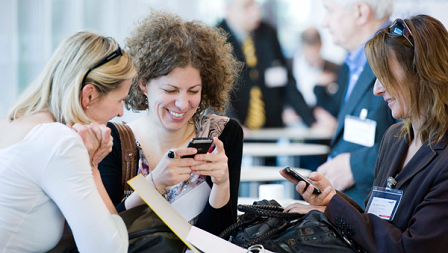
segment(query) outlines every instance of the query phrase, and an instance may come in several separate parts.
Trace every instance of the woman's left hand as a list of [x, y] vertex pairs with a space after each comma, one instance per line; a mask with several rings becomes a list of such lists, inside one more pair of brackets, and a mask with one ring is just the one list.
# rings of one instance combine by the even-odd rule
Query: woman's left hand
[[224, 146], [222, 142], [216, 137], [214, 137], [213, 142], [216, 147], [217, 153], [198, 154], [193, 158], [198, 161], [201, 160], [206, 161], [206, 163], [201, 165], [191, 166], [192, 173], [200, 175], [206, 175], [211, 177], [212, 181], [215, 185], [221, 185], [229, 182], [228, 159], [225, 153]]
[[326, 206], [318, 206], [308, 205], [300, 203], [293, 203], [284, 208], [284, 212], [293, 212], [303, 214], [307, 214], [309, 211], [314, 210], [318, 210], [324, 213]]

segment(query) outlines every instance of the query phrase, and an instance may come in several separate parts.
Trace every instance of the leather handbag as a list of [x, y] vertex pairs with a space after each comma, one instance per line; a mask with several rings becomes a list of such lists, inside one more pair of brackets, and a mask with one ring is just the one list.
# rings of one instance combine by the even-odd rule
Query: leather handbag
[[187, 249], [185, 245], [146, 204], [141, 205], [125, 211], [119, 214], [123, 219], [128, 229], [129, 239], [129, 246], [128, 253], [149, 253], [153, 252], [168, 253], [182, 253]]
[[264, 200], [254, 202], [254, 205], [238, 205], [238, 210], [246, 213], [238, 218], [237, 222], [225, 230], [220, 236], [225, 239], [244, 248], [259, 244], [271, 251], [281, 253], [305, 253], [309, 252], [334, 253], [346, 253], [363, 252], [360, 248], [355, 245], [350, 239], [328, 220], [324, 213], [314, 210], [305, 215], [294, 213], [287, 213], [283, 212], [283, 208], [274, 200]]
[[121, 143], [122, 153], [122, 178], [123, 198], [127, 197], [133, 192], [131, 188], [126, 182], [137, 175], [138, 165], [138, 159], [137, 146], [134, 135], [132, 129], [128, 125], [123, 122], [123, 124], [119, 123], [113, 123], [118, 131]]

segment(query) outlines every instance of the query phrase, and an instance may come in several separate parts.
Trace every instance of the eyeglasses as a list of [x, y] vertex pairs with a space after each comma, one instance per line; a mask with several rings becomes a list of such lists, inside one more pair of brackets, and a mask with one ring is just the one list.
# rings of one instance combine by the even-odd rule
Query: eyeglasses
[[84, 76], [83, 80], [82, 81], [82, 85], [81, 90], [85, 85], [84, 83], [88, 75], [93, 69], [97, 68], [114, 59], [119, 56], [122, 56], [123, 54], [121, 49], [119, 45], [117, 49], [118, 50], [116, 50], [106, 57], [100, 61], [90, 68], [89, 69]]
[[413, 36], [412, 33], [406, 24], [402, 19], [396, 19], [389, 28], [390, 33], [396, 35], [402, 36], [413, 46], [414, 46], [410, 39]]

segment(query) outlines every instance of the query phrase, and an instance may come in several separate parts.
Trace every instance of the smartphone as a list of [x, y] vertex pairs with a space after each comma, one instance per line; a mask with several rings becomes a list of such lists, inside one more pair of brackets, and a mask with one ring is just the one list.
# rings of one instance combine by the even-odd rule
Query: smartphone
[[213, 151], [214, 147], [213, 140], [209, 138], [192, 138], [189, 143], [187, 147], [192, 147], [197, 149], [197, 153], [193, 155], [190, 155], [182, 156], [182, 158], [195, 158], [193, 157], [197, 154], [203, 154], [208, 153]]
[[[306, 184], [305, 190], [311, 183], [308, 179], [301, 175], [296, 171], [287, 166], [283, 169], [286, 173], [290, 175], [299, 181], [304, 181]], [[313, 185], [314, 186], [314, 190], [313, 193], [316, 194], [320, 194], [321, 192], [321, 190], [315, 186]]]

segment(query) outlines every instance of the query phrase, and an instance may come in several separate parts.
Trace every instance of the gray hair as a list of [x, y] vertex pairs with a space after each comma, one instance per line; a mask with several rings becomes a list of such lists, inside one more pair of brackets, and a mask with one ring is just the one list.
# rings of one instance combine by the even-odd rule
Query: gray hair
[[363, 2], [369, 5], [371, 9], [374, 14], [376, 20], [381, 20], [381, 19], [390, 17], [393, 11], [393, 0], [336, 0], [338, 3], [344, 6], [349, 6], [354, 4], [357, 3]]

